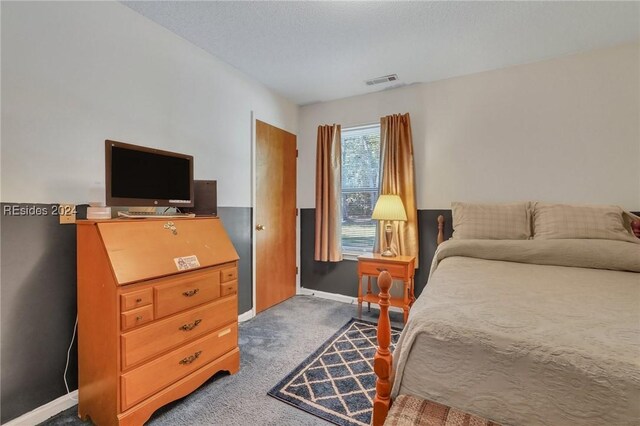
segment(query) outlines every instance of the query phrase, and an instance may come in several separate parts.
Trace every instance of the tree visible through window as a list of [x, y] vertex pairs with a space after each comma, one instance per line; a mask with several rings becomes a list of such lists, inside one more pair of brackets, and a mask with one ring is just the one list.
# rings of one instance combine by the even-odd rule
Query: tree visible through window
[[371, 219], [372, 213], [379, 194], [380, 148], [380, 125], [375, 125], [342, 129], [341, 143], [342, 155], [342, 244], [343, 252], [353, 253], [372, 252], [376, 233], [376, 221]]

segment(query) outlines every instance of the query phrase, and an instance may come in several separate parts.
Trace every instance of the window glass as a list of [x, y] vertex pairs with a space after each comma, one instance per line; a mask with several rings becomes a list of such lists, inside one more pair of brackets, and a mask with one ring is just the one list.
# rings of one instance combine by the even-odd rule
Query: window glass
[[372, 125], [342, 129], [341, 137], [342, 159], [342, 244], [343, 252], [356, 254], [373, 251], [377, 222], [371, 219], [372, 213], [379, 194], [380, 150], [380, 125]]

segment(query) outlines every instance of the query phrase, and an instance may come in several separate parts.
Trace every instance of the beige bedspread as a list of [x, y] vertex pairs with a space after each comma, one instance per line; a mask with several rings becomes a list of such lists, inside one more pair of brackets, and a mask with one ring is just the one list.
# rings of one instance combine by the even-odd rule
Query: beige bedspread
[[505, 424], [522, 425], [640, 425], [640, 274], [632, 271], [640, 271], [640, 244], [602, 240], [489, 241], [447, 241], [438, 249], [427, 286], [412, 308], [409, 319], [394, 355], [396, 375], [392, 395], [409, 394], [440, 402]]

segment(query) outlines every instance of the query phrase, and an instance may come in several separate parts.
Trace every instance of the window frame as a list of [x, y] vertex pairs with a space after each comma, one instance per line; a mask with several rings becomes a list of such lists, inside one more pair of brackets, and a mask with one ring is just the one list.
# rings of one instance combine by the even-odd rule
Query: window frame
[[[373, 245], [370, 249], [364, 250], [357, 250], [355, 247], [343, 246], [343, 229], [341, 229], [341, 244], [343, 259], [357, 261], [357, 257], [364, 254], [373, 252], [375, 245], [375, 236], [374, 239]], [[341, 150], [343, 153], [345, 148], [344, 139], [344, 132], [356, 130], [364, 130], [369, 128], [378, 130], [379, 138], [381, 138], [381, 126], [379, 122], [374, 122], [370, 123], [346, 127], [342, 127], [341, 132]], [[378, 159], [378, 180], [376, 184], [376, 188], [353, 188], [351, 192], [359, 192], [358, 189], [363, 189], [367, 190], [372, 189], [376, 190], [374, 206], [380, 194], [380, 178], [379, 174], [380, 166], [380, 156]], [[344, 205], [342, 200], [345, 193], [343, 184], [341, 183], [340, 193], [341, 201], [341, 206], [342, 220], [341, 225], [343, 224], [345, 215]], [[344, 164], [341, 165], [341, 182], [343, 182], [344, 170]], [[370, 191], [359, 191], [362, 192], [372, 192]]]

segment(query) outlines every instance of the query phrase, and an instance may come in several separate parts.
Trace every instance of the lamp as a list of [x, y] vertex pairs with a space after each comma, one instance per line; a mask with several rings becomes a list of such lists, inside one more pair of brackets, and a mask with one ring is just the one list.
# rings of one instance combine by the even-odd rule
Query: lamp
[[[388, 195], [380, 195], [375, 206], [372, 216], [372, 219], [385, 221], [407, 221], [407, 216], [401, 198], [397, 195], [386, 194]], [[381, 254], [382, 256], [389, 257], [395, 257], [396, 255], [392, 252], [390, 247], [393, 235], [393, 228], [391, 223], [387, 222], [385, 225], [385, 232], [386, 248]]]

